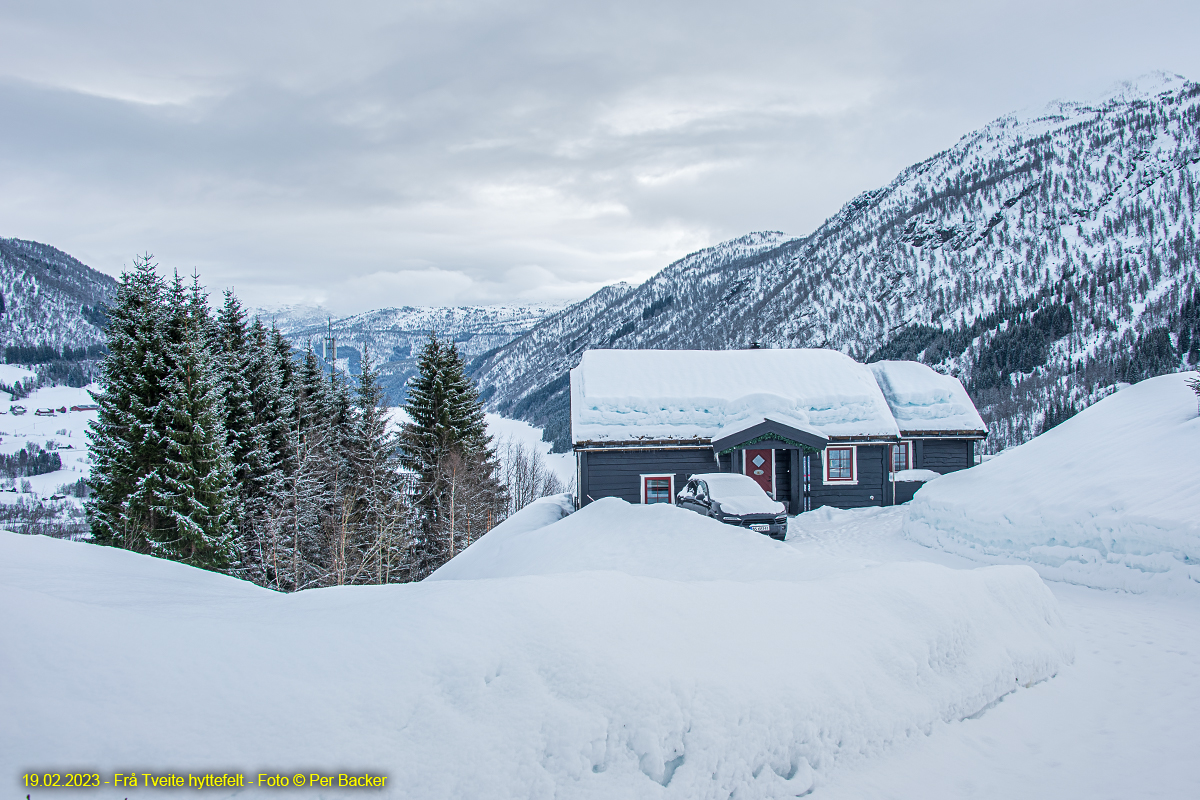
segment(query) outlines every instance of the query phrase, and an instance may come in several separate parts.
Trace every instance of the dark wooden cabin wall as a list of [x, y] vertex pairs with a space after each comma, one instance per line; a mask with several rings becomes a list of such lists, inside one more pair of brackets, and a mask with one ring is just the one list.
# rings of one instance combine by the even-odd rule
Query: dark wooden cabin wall
[[[585, 504], [602, 497], [619, 497], [631, 503], [641, 503], [640, 475], [650, 473], [674, 473], [676, 493], [691, 474], [720, 471], [732, 472], [737, 460], [727, 453], [715, 460], [711, 450], [647, 450], [581, 452], [580, 501]], [[858, 484], [825, 486], [822, 479], [823, 458], [812, 456], [811, 509], [826, 505], [848, 508], [888, 505], [892, 503], [890, 479], [888, 472], [888, 447], [880, 445], [860, 445], [857, 449]], [[914, 450], [914, 467], [948, 473], [972, 466], [974, 445], [971, 440], [916, 440]], [[792, 504], [791, 456], [789, 450], [775, 449], [776, 499], [787, 504], [790, 513], [798, 513], [803, 498]], [[907, 502], [920, 484], [910, 486], [898, 485], [895, 502]]]
[[911, 501], [917, 490], [921, 488], [924, 484], [923, 482], [896, 482], [895, 487], [896, 494], [895, 503], [900, 504]]
[[856, 485], [825, 485], [823, 479], [824, 458], [813, 457], [814, 472], [811, 490], [811, 506], [813, 510], [825, 505], [841, 508], [852, 508], [884, 505], [885, 501], [886, 458], [888, 451], [887, 446], [861, 445], [857, 447], [857, 474], [858, 480]]
[[915, 468], [932, 470], [943, 474], [968, 468], [973, 465], [973, 441], [967, 440], [937, 440], [927, 439], [922, 441], [922, 446], [918, 449], [914, 448], [914, 453], [920, 453], [919, 463], [915, 464]]
[[679, 491], [691, 474], [718, 471], [718, 465], [711, 449], [699, 450], [645, 450], [583, 451], [580, 502], [584, 505], [604, 497], [617, 497], [636, 504], [641, 502], [640, 476], [644, 474], [662, 474], [673, 473], [675, 477], [675, 493]]

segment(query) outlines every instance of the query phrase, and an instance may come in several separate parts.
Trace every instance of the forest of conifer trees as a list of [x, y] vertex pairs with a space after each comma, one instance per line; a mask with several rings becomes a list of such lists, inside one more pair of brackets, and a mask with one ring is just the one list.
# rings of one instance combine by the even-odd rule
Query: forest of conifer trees
[[93, 464], [87, 510], [93, 541], [220, 571], [284, 592], [332, 585], [397, 583], [423, 578], [513, 511], [484, 421], [480, 400], [453, 342], [443, 342], [431, 331], [405, 409], [409, 419], [396, 431], [389, 426], [389, 414], [369, 352], [364, 355], [361, 376], [353, 383], [320, 360], [310, 345], [298, 358], [278, 330], [249, 319], [231, 290], [214, 316], [197, 276], [188, 287], [178, 275], [166, 282], [148, 254], [123, 275], [109, 315], [107, 354], [101, 366], [98, 419], [91, 430]]

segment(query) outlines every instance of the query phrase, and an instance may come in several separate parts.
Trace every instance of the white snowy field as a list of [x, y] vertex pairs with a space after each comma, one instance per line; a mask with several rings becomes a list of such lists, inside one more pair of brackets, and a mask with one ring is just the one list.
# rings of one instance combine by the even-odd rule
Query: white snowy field
[[[89, 474], [87, 429], [89, 424], [98, 414], [94, 411], [69, 411], [71, 406], [86, 405], [94, 402], [87, 390], [97, 388], [95, 384], [82, 389], [63, 386], [45, 387], [34, 391], [29, 397], [13, 401], [7, 393], [0, 392], [0, 453], [11, 454], [19, 451], [31, 442], [43, 448], [57, 450], [64, 466], [56, 472], [16, 480], [18, 491], [24, 479], [29, 481], [34, 499], [50, 498], [62, 484], [72, 483]], [[11, 365], [0, 365], [0, 380], [10, 384], [24, 377], [33, 377], [34, 373]], [[0, 492], [0, 503], [13, 503], [19, 495], [11, 492]], [[35, 411], [40, 408], [56, 409], [54, 416], [38, 416]], [[22, 416], [10, 413], [13, 405], [19, 405], [28, 410]], [[65, 414], [56, 410], [66, 407]], [[75, 502], [72, 497], [63, 502]]]
[[[32, 799], [53, 796], [24, 788], [18, 775], [32, 769], [119, 771], [368, 772], [390, 776], [383, 795], [418, 798], [786, 798], [1189, 798], [1197, 796], [1196, 744], [1200, 739], [1200, 603], [1186, 584], [1193, 555], [1197, 404], [1176, 375], [1128, 388], [1027, 445], [923, 487], [911, 505], [851, 511], [820, 509], [794, 519], [783, 543], [667, 506], [634, 506], [606, 499], [571, 515], [561, 499], [544, 498], [486, 535], [422, 584], [335, 588], [279, 595], [232, 579], [139, 555], [84, 544], [0, 533], [0, 721], [0, 784]], [[1149, 452], [1176, 471], [1172, 482], [1129, 479], [1079, 452], [1098, 433], [1123, 445], [1122, 464], [1142, 464]], [[210, 796], [340, 797], [334, 789], [205, 791]], [[1069, 570], [1044, 558], [1046, 533], [1075, 537]], [[107, 787], [90, 796], [137, 796]], [[1104, 535], [1079, 537], [1087, 525]]]
[[[1074, 650], [1052, 594], [1026, 566], [954, 570], [926, 561], [821, 570], [817, 559], [779, 542], [677, 509], [601, 501], [569, 517], [549, 498], [484, 537], [433, 579], [416, 585], [325, 589], [284, 596], [203, 571], [120, 551], [38, 537], [0, 534], [0, 636], [12, 645], [0, 650], [0, 718], [18, 723], [0, 728], [0, 761], [11, 787], [26, 769], [152, 770], [365, 771], [390, 776], [385, 795], [401, 797], [781, 797], [801, 795], [908, 742], [982, 713], [1004, 698], [1028, 693], [1070, 666]], [[127, 796], [107, 788], [99, 796]]]
[[523, 421], [506, 418], [500, 415], [490, 413], [485, 415], [488, 432], [496, 443], [507, 438], [523, 444], [529, 449], [540, 454], [546, 465], [559, 479], [564, 487], [573, 487], [575, 480], [575, 457], [573, 453], [551, 453], [552, 444], [542, 440], [542, 429]]
[[[1200, 735], [1200, 607], [1194, 599], [1158, 592], [1105, 591], [1056, 581], [1046, 581], [1058, 602], [1069, 637], [1075, 647], [1075, 660], [1052, 680], [1010, 695], [976, 718], [936, 725], [927, 736], [900, 740], [888, 752], [851, 768], [834, 770], [812, 796], [832, 800], [927, 800], [961, 798], [1043, 798], [1047, 800], [1127, 800], [1131, 798], [1193, 798], [1199, 796], [1196, 747]], [[902, 534], [908, 507], [851, 511], [819, 510], [794, 521], [786, 543], [829, 570], [854, 569], [880, 562], [926, 560], [960, 569], [976, 569], [978, 562], [913, 542]]]
[[[573, 453], [551, 453], [552, 444], [543, 440], [543, 430], [524, 421], [511, 419], [490, 412], [484, 416], [488, 433], [492, 438], [493, 446], [497, 446], [507, 439], [525, 446], [527, 450], [541, 454], [545, 464], [561, 480], [563, 487], [573, 487], [575, 479], [575, 458]], [[390, 423], [395, 430], [408, 421], [408, 416], [402, 408], [396, 406], [389, 411]]]
[[1200, 598], [1200, 420], [1196, 395], [1186, 383], [1198, 375], [1192, 371], [1156, 377], [1128, 387], [1094, 404], [1063, 424], [972, 469], [944, 476], [922, 487], [913, 500], [904, 531], [912, 539], [986, 563], [1027, 563], [1044, 577], [1100, 588], [1173, 593]]

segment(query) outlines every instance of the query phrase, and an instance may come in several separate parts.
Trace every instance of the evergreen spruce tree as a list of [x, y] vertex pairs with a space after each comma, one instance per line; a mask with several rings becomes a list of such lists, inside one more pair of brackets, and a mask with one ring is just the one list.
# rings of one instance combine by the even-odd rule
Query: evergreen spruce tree
[[108, 310], [109, 325], [106, 332], [108, 352], [101, 366], [100, 391], [92, 395], [100, 408], [89, 434], [93, 467], [88, 483], [93, 492], [86, 506], [94, 542], [147, 553], [151, 552], [152, 542], [161, 540], [162, 527], [173, 527], [173, 520], [163, 520], [156, 511], [164, 487], [160, 469], [165, 456], [163, 401], [171, 366], [168, 359], [167, 322], [163, 283], [149, 253], [134, 259], [133, 269], [122, 275], [113, 305]]
[[251, 488], [253, 476], [266, 458], [256, 427], [250, 387], [251, 358], [245, 312], [231, 289], [224, 292], [224, 303], [217, 319], [217, 335], [226, 436], [235, 468], [235, 478], [239, 505], [244, 503]]
[[273, 483], [275, 473], [288, 471], [287, 434], [292, 413], [293, 399], [290, 393], [290, 352], [286, 363], [281, 365], [272, 335], [259, 320], [255, 319], [249, 330], [249, 342], [250, 360], [248, 380], [252, 416], [258, 429], [257, 436], [263, 455], [255, 465], [255, 472], [251, 477], [254, 496], [264, 497], [270, 494], [269, 484]]
[[444, 343], [433, 332], [418, 361], [418, 375], [409, 383], [407, 411], [410, 420], [401, 430], [402, 465], [419, 474], [418, 503], [421, 525], [411, 547], [415, 577], [423, 578], [455, 554], [461, 546], [465, 531], [460, 525], [487, 508], [489, 516], [475, 520], [476, 534], [499, 519], [504, 494], [495, 476], [496, 463], [486, 431], [483, 408], [478, 393], [465, 374], [465, 365], [453, 342]]
[[208, 316], [206, 306], [199, 317], [196, 304], [189, 305], [177, 275], [170, 294], [170, 314], [167, 328], [171, 339], [171, 371], [166, 380], [166, 395], [163, 400], [163, 460], [160, 468], [163, 490], [152, 509], [164, 523], [151, 543], [153, 554], [211, 570], [226, 571], [236, 562], [237, 550], [233, 512], [236, 499], [232, 487], [232, 468], [226, 443], [218, 374], [207, 346], [203, 318]]
[[278, 514], [285, 477], [291, 470], [291, 455], [288, 436], [292, 407], [291, 394], [284, 388], [274, 342], [260, 320], [256, 319], [246, 328], [245, 353], [241, 371], [247, 404], [245, 412], [248, 425], [238, 438], [243, 450], [243, 461], [238, 465], [239, 483], [239, 539], [243, 556], [242, 569], [245, 576], [263, 585], [273, 586], [278, 583], [276, 574], [280, 561], [280, 538]]

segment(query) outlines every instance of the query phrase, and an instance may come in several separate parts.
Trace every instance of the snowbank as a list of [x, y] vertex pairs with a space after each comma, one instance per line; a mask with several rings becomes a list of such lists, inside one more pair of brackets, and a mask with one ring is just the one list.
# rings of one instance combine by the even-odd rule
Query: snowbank
[[[804, 581], [804, 557], [792, 548], [669, 506], [629, 506], [616, 499], [597, 502], [563, 519], [564, 503], [548, 498], [483, 537], [431, 580], [408, 586], [333, 588], [283, 596], [220, 576], [125, 552], [43, 538], [0, 534], [0, 675], [0, 717], [18, 722], [0, 729], [0, 765], [8, 770], [88, 765], [90, 769], [238, 769], [247, 774], [351, 770], [389, 776], [382, 796], [422, 798], [766, 798], [803, 795], [835, 765], [855, 763], [909, 737], [923, 737], [935, 724], [976, 715], [1010, 692], [1051, 676], [1072, 657], [1052, 594], [1025, 566], [956, 571], [930, 564], [891, 564]], [[273, 789], [242, 792], [238, 796], [319, 796]], [[126, 796], [108, 787], [89, 796]]]
[[556, 507], [551, 498], [543, 498], [541, 509], [535, 502], [472, 544], [468, 549], [433, 574], [429, 580], [460, 580], [605, 571], [680, 581], [706, 581], [799, 580], [805, 576], [803, 558], [791, 547], [744, 528], [724, 524], [669, 504], [635, 505], [616, 498], [602, 498], [550, 527], [530, 527], [532, 512], [549, 521]]
[[1182, 373], [1150, 379], [1110, 396], [1035, 439], [971, 469], [947, 475], [923, 487], [912, 502], [904, 533], [917, 541], [989, 563], [1018, 561], [1031, 565], [1045, 577], [1099, 588], [1192, 593], [1200, 589], [1200, 425], [1196, 396], [1184, 383], [1197, 373]]
[[894, 480], [897, 482], [927, 482], [942, 477], [942, 474], [933, 470], [923, 469], [907, 469], [894, 472]]

